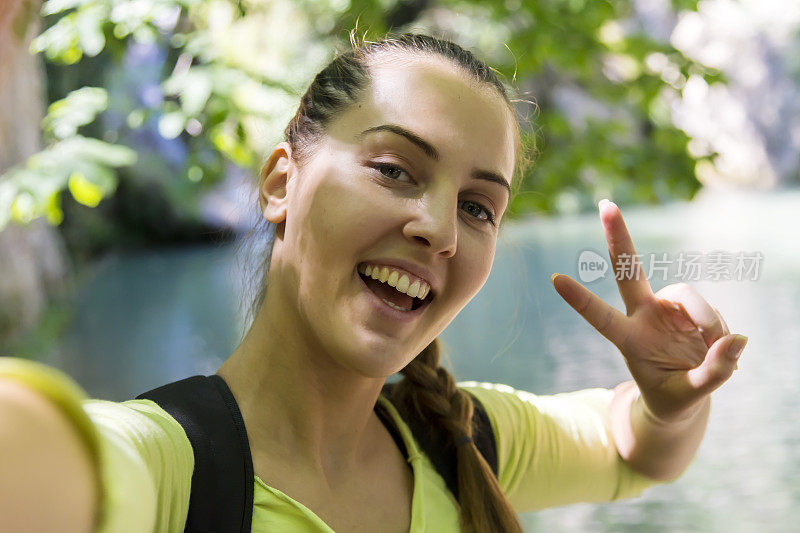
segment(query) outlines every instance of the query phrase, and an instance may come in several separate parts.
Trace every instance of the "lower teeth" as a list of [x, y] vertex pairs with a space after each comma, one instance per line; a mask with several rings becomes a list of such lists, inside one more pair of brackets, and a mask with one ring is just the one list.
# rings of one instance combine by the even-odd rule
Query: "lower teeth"
[[385, 299], [381, 298], [384, 303], [397, 310], [402, 311], [409, 311], [412, 309], [410, 308], [406, 308], [400, 307]]

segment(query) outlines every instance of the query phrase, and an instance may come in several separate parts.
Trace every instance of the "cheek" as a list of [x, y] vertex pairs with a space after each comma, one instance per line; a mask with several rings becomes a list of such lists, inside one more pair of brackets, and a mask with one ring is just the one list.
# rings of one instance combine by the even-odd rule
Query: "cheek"
[[487, 257], [486, 255], [476, 254], [474, 259], [470, 264], [468, 268], [471, 280], [471, 285], [476, 293], [483, 287], [491, 271], [492, 262], [491, 257]]
[[458, 253], [461, 257], [457, 258], [452, 265], [449, 278], [452, 282], [454, 296], [465, 305], [479, 292], [490, 275], [494, 254], [494, 248], [488, 249], [485, 243], [478, 245], [474, 242], [467, 243], [468, 238], [463, 238], [459, 243]]
[[376, 216], [380, 216], [381, 206], [370, 196], [368, 188], [359, 182], [357, 177], [343, 175], [345, 171], [331, 173], [323, 178], [307, 203], [305, 227], [297, 237], [302, 241], [307, 241], [307, 248], [300, 251], [310, 258], [312, 254], [332, 267], [342, 262], [351, 263], [356, 260], [354, 248], [364, 245], [364, 241], [376, 232]]

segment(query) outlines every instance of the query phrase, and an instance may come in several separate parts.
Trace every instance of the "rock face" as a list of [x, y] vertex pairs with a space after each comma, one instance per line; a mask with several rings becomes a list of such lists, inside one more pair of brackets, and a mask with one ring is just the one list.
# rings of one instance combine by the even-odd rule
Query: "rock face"
[[[44, 75], [39, 59], [28, 52], [31, 41], [39, 31], [38, 11], [40, 6], [40, 0], [5, 0], [0, 3], [0, 173], [21, 162], [41, 148], [40, 123], [44, 113]], [[49, 296], [63, 285], [67, 270], [66, 258], [62, 241], [57, 231], [42, 220], [38, 220], [25, 227], [10, 224], [0, 232], [0, 343], [34, 324], [44, 309]]]
[[43, 220], [37, 220], [24, 227], [10, 225], [0, 232], [0, 345], [8, 338], [34, 325], [47, 304], [48, 297], [63, 288], [66, 271], [66, 264], [63, 246], [59, 234]]

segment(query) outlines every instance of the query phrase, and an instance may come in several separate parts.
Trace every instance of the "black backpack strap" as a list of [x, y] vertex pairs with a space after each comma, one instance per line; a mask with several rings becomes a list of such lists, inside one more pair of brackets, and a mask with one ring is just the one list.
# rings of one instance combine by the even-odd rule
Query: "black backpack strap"
[[230, 533], [237, 532], [250, 533], [252, 520], [254, 475], [249, 443], [244, 422], [234, 397], [224, 380], [216, 374], [209, 376], [197, 375], [159, 387], [139, 395], [135, 399], [146, 399], [154, 401], [173, 417], [184, 429], [194, 451], [194, 470], [192, 475], [190, 501], [185, 531], [193, 533], [220, 532]]
[[[430, 431], [432, 427], [412, 414], [403, 413], [409, 418], [404, 420], [411, 430], [417, 441], [447, 485], [454, 496], [458, 500], [457, 460], [455, 450], [452, 444], [446, 444], [444, 436], [441, 432]], [[491, 468], [494, 474], [498, 476], [498, 462], [495, 438], [489, 417], [480, 401], [474, 395], [470, 394], [474, 403], [473, 424], [473, 441]], [[386, 398], [390, 399], [394, 384], [386, 384], [382, 391]]]

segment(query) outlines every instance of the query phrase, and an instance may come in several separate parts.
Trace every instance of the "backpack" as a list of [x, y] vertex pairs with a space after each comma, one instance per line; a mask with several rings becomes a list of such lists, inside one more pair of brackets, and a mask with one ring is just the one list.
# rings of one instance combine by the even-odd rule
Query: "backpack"
[[[254, 474], [248, 439], [244, 422], [234, 397], [224, 380], [215, 374], [209, 376], [197, 375], [167, 384], [138, 395], [136, 399], [151, 399], [167, 412], [183, 427], [192, 447], [195, 461], [191, 482], [191, 492], [185, 532], [198, 533], [241, 532], [250, 533], [252, 523]], [[444, 444], [444, 435], [432, 434], [423, 421], [413, 418], [405, 421], [415, 438], [453, 494], [458, 499], [457, 471], [455, 449]], [[473, 441], [496, 475], [498, 471], [496, 444], [490, 421], [478, 399], [473, 396], [474, 409], [473, 422]], [[377, 401], [375, 410], [406, 458], [408, 454], [404, 442], [381, 403]], [[389, 399], [394, 383], [383, 386], [382, 393]]]

